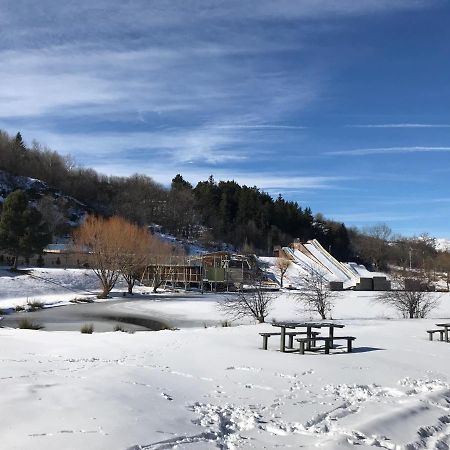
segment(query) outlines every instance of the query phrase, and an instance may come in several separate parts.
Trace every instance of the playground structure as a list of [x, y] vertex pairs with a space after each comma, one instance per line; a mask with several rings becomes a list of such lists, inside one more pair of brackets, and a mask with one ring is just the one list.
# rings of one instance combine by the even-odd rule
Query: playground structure
[[149, 286], [156, 286], [176, 288], [180, 287], [186, 290], [193, 288], [202, 290], [221, 291], [232, 291], [241, 289], [250, 278], [250, 273], [255, 266], [255, 262], [252, 257], [226, 252], [215, 252], [192, 256], [176, 256], [156, 257], [144, 268], [140, 279], [142, 284]]

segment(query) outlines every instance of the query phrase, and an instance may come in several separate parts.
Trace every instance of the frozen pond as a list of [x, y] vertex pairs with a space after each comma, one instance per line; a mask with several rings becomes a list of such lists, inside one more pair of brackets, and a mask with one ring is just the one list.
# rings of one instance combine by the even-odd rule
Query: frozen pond
[[15, 312], [4, 316], [0, 323], [1, 327], [6, 327], [17, 328], [21, 319], [27, 319], [38, 325], [42, 326], [44, 330], [51, 331], [79, 331], [82, 326], [86, 324], [93, 324], [95, 332], [104, 332], [113, 331], [118, 324], [126, 331], [155, 331], [174, 327], [174, 325], [158, 319], [158, 318], [144, 312], [136, 312], [132, 309], [128, 310], [122, 310], [121, 306], [126, 304], [140, 302], [144, 302], [147, 300], [113, 300], [113, 301], [94, 303], [49, 307], [31, 312]]

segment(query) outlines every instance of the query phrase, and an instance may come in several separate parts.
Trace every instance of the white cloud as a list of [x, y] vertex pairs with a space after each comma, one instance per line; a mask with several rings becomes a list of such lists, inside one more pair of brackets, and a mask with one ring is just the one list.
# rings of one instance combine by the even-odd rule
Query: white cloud
[[382, 222], [403, 221], [407, 221], [421, 218], [421, 215], [403, 214], [395, 214], [390, 211], [386, 212], [374, 211], [368, 212], [342, 213], [327, 213], [327, 217], [329, 217], [332, 219], [349, 223], [378, 223]]
[[436, 152], [441, 153], [445, 153], [450, 152], [450, 147], [418, 146], [414, 146], [410, 147], [390, 147], [368, 148], [348, 150], [344, 150], [327, 152], [324, 154], [331, 155], [356, 156], [379, 155], [401, 153], [432, 153]]
[[353, 125], [349, 125], [346, 127], [355, 128], [450, 128], [450, 124], [438, 124], [416, 123], [393, 123], [389, 124], [373, 124]]

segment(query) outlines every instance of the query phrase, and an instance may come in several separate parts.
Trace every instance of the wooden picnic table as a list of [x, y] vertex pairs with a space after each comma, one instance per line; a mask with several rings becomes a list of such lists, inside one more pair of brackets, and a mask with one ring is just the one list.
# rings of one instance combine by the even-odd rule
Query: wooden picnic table
[[[300, 322], [275, 322], [271, 324], [274, 326], [279, 327], [281, 332], [280, 339], [280, 352], [286, 352], [286, 329], [306, 328], [307, 334], [307, 338], [312, 338], [312, 329], [315, 328], [319, 329], [324, 328], [328, 328], [329, 330], [328, 337], [331, 338], [330, 344], [332, 348], [333, 346], [334, 328], [343, 328], [344, 325], [331, 322], [323, 322], [304, 321]], [[309, 342], [308, 349], [312, 348], [311, 347]]]
[[450, 323], [437, 323], [436, 326], [445, 328], [444, 329], [445, 337], [445, 341], [448, 342], [449, 342], [449, 335]]

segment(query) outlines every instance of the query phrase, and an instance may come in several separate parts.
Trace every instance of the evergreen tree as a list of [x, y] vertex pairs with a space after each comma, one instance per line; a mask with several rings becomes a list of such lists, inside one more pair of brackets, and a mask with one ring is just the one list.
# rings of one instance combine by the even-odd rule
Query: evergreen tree
[[18, 190], [10, 194], [5, 200], [0, 220], [0, 247], [10, 253], [14, 258], [13, 269], [17, 269], [18, 256], [29, 257], [34, 254], [40, 254], [45, 246], [51, 242], [51, 235], [46, 224], [42, 220], [42, 214], [35, 208], [29, 206], [26, 194], [22, 191]]

